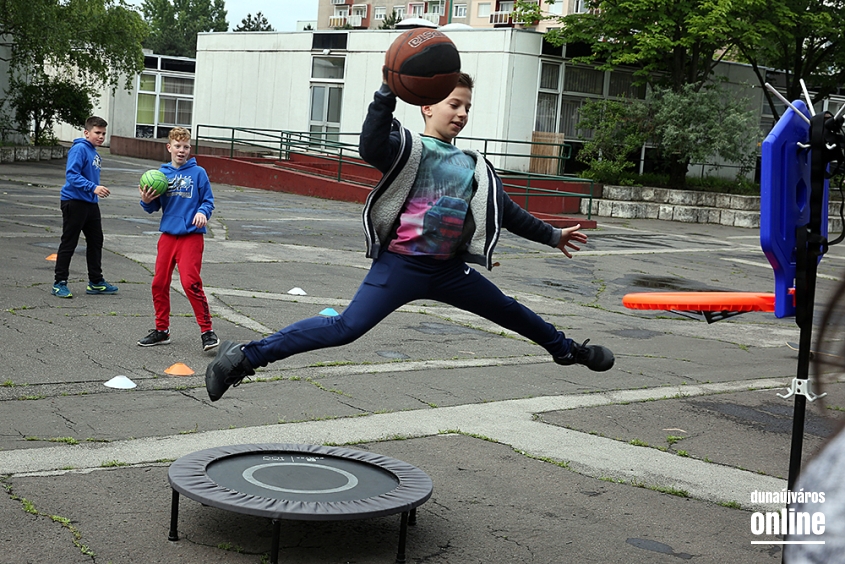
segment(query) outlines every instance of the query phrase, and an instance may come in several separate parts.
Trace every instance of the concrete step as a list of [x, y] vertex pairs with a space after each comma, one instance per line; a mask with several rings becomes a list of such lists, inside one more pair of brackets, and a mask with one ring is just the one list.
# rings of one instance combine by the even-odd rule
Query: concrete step
[[[654, 219], [690, 223], [706, 223], [747, 228], [760, 228], [760, 196], [745, 196], [686, 190], [676, 190], [659, 188], [605, 185], [603, 189], [601, 198], [593, 199], [591, 210], [589, 199], [582, 199], [580, 211], [583, 215], [590, 212], [593, 216], [636, 219]], [[829, 205], [828, 224], [829, 233], [838, 233], [842, 231], [842, 222], [839, 216], [839, 202], [834, 202]]]

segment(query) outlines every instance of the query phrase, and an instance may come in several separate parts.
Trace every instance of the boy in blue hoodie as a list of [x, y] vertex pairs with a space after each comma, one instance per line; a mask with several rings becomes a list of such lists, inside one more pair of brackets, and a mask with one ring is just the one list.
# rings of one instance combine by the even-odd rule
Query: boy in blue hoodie
[[84, 234], [86, 241], [86, 253], [88, 276], [87, 294], [113, 294], [119, 291], [117, 287], [106, 282], [102, 273], [102, 259], [103, 235], [101, 217], [98, 200], [110, 196], [109, 188], [100, 185], [101, 159], [96, 149], [105, 141], [107, 122], [100, 117], [92, 116], [86, 120], [82, 138], [75, 139], [67, 157], [66, 180], [60, 194], [63, 229], [55, 267], [55, 279], [51, 294], [61, 298], [72, 298], [72, 294], [67, 285], [71, 260], [77, 246], [80, 233]]
[[203, 350], [208, 351], [218, 346], [220, 341], [212, 329], [212, 319], [200, 276], [206, 226], [214, 208], [214, 199], [207, 174], [191, 155], [190, 131], [181, 127], [175, 127], [170, 131], [167, 149], [171, 156], [171, 162], [162, 165], [160, 169], [168, 179], [168, 190], [159, 196], [150, 186], [139, 186], [141, 207], [150, 214], [161, 209], [162, 213], [154, 276], [152, 283], [152, 294], [155, 313], [155, 328], [145, 337], [138, 341], [138, 345], [146, 347], [171, 343], [169, 330], [171, 281], [174, 268], [178, 266], [182, 286], [190, 302], [200, 329]]

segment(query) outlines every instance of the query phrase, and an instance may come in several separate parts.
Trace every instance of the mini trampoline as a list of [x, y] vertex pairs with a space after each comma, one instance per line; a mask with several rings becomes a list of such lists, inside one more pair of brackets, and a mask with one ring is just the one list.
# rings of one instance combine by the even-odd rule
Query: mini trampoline
[[432, 494], [433, 484], [429, 476], [415, 466], [383, 455], [338, 447], [290, 444], [248, 444], [213, 448], [195, 452], [178, 459], [170, 466], [168, 477], [172, 490], [171, 518], [169, 540], [177, 541], [179, 493], [208, 506], [244, 514], [270, 518], [274, 528], [270, 562], [277, 563], [280, 543], [281, 520], [311, 520], [316, 521], [355, 520], [401, 513], [399, 544], [396, 561], [405, 563], [405, 547], [408, 525], [415, 523], [416, 507], [426, 502]]

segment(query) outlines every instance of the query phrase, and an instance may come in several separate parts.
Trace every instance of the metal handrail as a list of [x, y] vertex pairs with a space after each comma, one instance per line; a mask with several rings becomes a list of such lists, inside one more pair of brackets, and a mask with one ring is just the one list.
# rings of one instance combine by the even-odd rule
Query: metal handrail
[[[282, 161], [289, 160], [292, 154], [299, 154], [336, 163], [336, 169], [332, 175], [324, 175], [342, 181], [344, 164], [368, 168], [374, 168], [361, 160], [358, 150], [358, 139], [361, 133], [321, 133], [197, 124], [195, 134], [195, 152], [199, 154], [200, 141], [218, 143], [229, 148], [229, 157], [234, 158], [237, 152], [267, 152]], [[462, 144], [480, 142], [481, 146], [480, 153], [486, 158], [495, 157], [529, 159], [553, 159], [557, 161], [559, 174], [553, 175], [496, 168], [504, 186], [519, 191], [519, 196], [525, 195], [524, 208], [528, 208], [530, 197], [559, 196], [588, 197], [587, 219], [591, 219], [595, 184], [593, 180], [570, 175], [562, 174], [566, 162], [571, 156], [571, 145], [564, 143], [504, 140], [466, 137], [456, 139]], [[588, 183], [590, 187], [587, 194], [576, 192], [564, 192], [531, 186], [532, 180]], [[533, 146], [553, 146], [558, 148], [557, 155], [536, 155], [530, 153]], [[503, 145], [507, 147], [511, 145], [528, 146], [528, 153], [520, 152], [494, 151], [490, 148]], [[221, 130], [220, 134], [202, 134], [203, 130]], [[341, 141], [342, 138], [354, 138], [354, 143]], [[514, 181], [525, 181], [524, 185], [511, 183]]]

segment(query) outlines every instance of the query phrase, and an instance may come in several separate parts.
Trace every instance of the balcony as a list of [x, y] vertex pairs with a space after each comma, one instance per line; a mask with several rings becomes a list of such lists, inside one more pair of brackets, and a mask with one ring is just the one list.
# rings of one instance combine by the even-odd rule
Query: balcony
[[420, 16], [421, 18], [426, 20], [438, 26], [442, 24], [441, 19], [444, 17], [440, 13], [436, 12], [428, 12], [430, 13], [425, 13]]
[[356, 28], [361, 28], [364, 24], [364, 17], [360, 15], [352, 15], [344, 16], [330, 16], [328, 27], [333, 28], [342, 28], [348, 25], [349, 27]]
[[496, 26], [502, 27], [507, 26], [513, 26], [512, 16], [514, 12], [510, 11], [502, 11], [500, 12], [494, 12], [490, 14], [489, 19], [489, 23], [495, 27]]
[[331, 0], [331, 4], [334, 5], [346, 5], [348, 2], [348, 0]]

